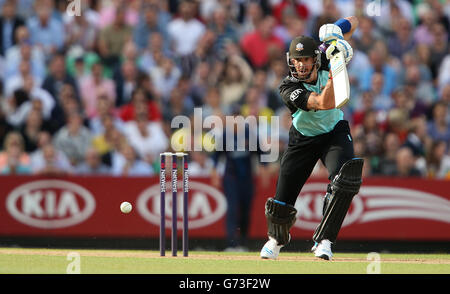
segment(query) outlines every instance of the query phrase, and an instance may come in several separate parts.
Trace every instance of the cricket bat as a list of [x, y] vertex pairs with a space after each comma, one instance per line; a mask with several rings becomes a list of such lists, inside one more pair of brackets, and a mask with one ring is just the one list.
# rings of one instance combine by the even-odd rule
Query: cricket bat
[[333, 84], [335, 100], [335, 107], [340, 108], [344, 106], [349, 100], [350, 96], [350, 88], [348, 75], [345, 60], [343, 53], [336, 50], [337, 51], [330, 60], [330, 69], [333, 80]]

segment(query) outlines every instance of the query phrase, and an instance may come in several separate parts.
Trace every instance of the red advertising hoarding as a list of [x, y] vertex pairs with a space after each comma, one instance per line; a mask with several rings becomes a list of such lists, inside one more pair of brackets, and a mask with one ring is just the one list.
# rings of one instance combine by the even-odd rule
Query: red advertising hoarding
[[[68, 177], [54, 178], [2, 176], [0, 180], [0, 237], [5, 236], [110, 237], [159, 237], [159, 212], [160, 190], [158, 178], [84, 177]], [[354, 199], [339, 236], [343, 240], [397, 240], [450, 241], [450, 181], [444, 181], [420, 179], [368, 178], [364, 182], [359, 193]], [[211, 186], [208, 178], [190, 178], [189, 207], [189, 238], [224, 238], [227, 202], [222, 190]], [[310, 239], [321, 217], [322, 211], [322, 200], [326, 190], [327, 180], [310, 180], [304, 187], [295, 204], [298, 211], [297, 220], [291, 232], [293, 239]], [[255, 180], [256, 189], [251, 212], [251, 225], [250, 234], [252, 238], [266, 238], [266, 222], [264, 214], [264, 205], [267, 198], [273, 196], [277, 179], [264, 183], [257, 178]], [[119, 208], [122, 201], [132, 202], [133, 210], [128, 214], [123, 214]], [[171, 211], [171, 195], [166, 198], [166, 222], [170, 227]], [[177, 207], [181, 207], [183, 194], [180, 186]], [[180, 234], [182, 226], [181, 208], [178, 217]]]

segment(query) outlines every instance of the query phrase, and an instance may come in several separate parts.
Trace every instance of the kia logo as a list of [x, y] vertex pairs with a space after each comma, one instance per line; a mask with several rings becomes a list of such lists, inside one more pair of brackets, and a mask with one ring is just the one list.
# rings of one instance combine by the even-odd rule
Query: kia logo
[[20, 222], [29, 226], [46, 229], [54, 229], [72, 226], [82, 222], [89, 218], [95, 210], [95, 200], [92, 194], [84, 188], [76, 184], [60, 180], [41, 180], [28, 183], [15, 188], [6, 198], [6, 206], [8, 211], [12, 217]]
[[[424, 219], [446, 223], [450, 223], [450, 201], [438, 195], [422, 191], [404, 188], [384, 186], [363, 186], [360, 189], [360, 191], [353, 199], [352, 203], [343, 223], [343, 227], [356, 223], [363, 223], [395, 219]], [[311, 183], [304, 186], [295, 204], [297, 211], [297, 220], [294, 226], [298, 228], [309, 230], [315, 230], [322, 218], [323, 199], [327, 188], [327, 183]]]
[[[327, 183], [311, 183], [304, 186], [295, 204], [295, 208], [297, 209], [297, 220], [294, 226], [300, 228], [310, 230], [315, 230], [322, 218], [323, 214], [323, 199], [327, 190]], [[353, 198], [352, 203], [341, 227], [347, 226], [354, 222], [359, 218], [363, 211], [363, 204], [361, 199], [358, 195]]]
[[[219, 220], [225, 215], [227, 208], [226, 198], [220, 191], [208, 185], [198, 182], [193, 181], [189, 183], [189, 199], [188, 210], [189, 228], [194, 229], [207, 226]], [[160, 222], [160, 186], [158, 184], [150, 187], [142, 192], [138, 197], [136, 202], [138, 211], [143, 218], [151, 223], [159, 226]], [[178, 218], [178, 228], [182, 229], [182, 214], [183, 192], [180, 188], [181, 183], [178, 183], [177, 204], [178, 210], [177, 220]], [[165, 198], [166, 212], [166, 218], [172, 219], [172, 194], [166, 194]]]

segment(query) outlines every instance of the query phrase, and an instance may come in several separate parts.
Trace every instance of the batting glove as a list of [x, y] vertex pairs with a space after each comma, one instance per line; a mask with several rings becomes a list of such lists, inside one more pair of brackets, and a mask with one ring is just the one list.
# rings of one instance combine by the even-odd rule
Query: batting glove
[[325, 24], [320, 27], [319, 32], [319, 38], [321, 42], [324, 42], [329, 43], [332, 41], [337, 40], [344, 39], [342, 31], [340, 27], [334, 24]]
[[353, 50], [351, 46], [347, 41], [343, 40], [338, 40], [335, 42], [331, 43], [328, 47], [326, 51], [326, 55], [327, 59], [331, 59], [333, 57], [333, 53], [336, 48], [338, 51], [343, 53], [345, 60], [346, 64], [348, 64], [352, 58], [353, 56]]

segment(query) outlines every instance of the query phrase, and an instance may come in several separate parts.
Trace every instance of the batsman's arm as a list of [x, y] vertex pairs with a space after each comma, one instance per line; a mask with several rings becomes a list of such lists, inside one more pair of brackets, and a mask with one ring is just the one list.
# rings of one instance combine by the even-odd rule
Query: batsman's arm
[[356, 16], [351, 16], [343, 18], [348, 21], [349, 21], [350, 25], [350, 30], [347, 32], [343, 33], [343, 36], [346, 41], [348, 41], [351, 37], [356, 29], [358, 28], [359, 24], [359, 22]]
[[326, 110], [335, 108], [335, 101], [333, 85], [333, 81], [331, 77], [331, 72], [330, 74], [327, 83], [324, 88], [320, 94], [314, 92], [310, 93], [310, 94], [307, 101], [307, 108], [310, 110]]

